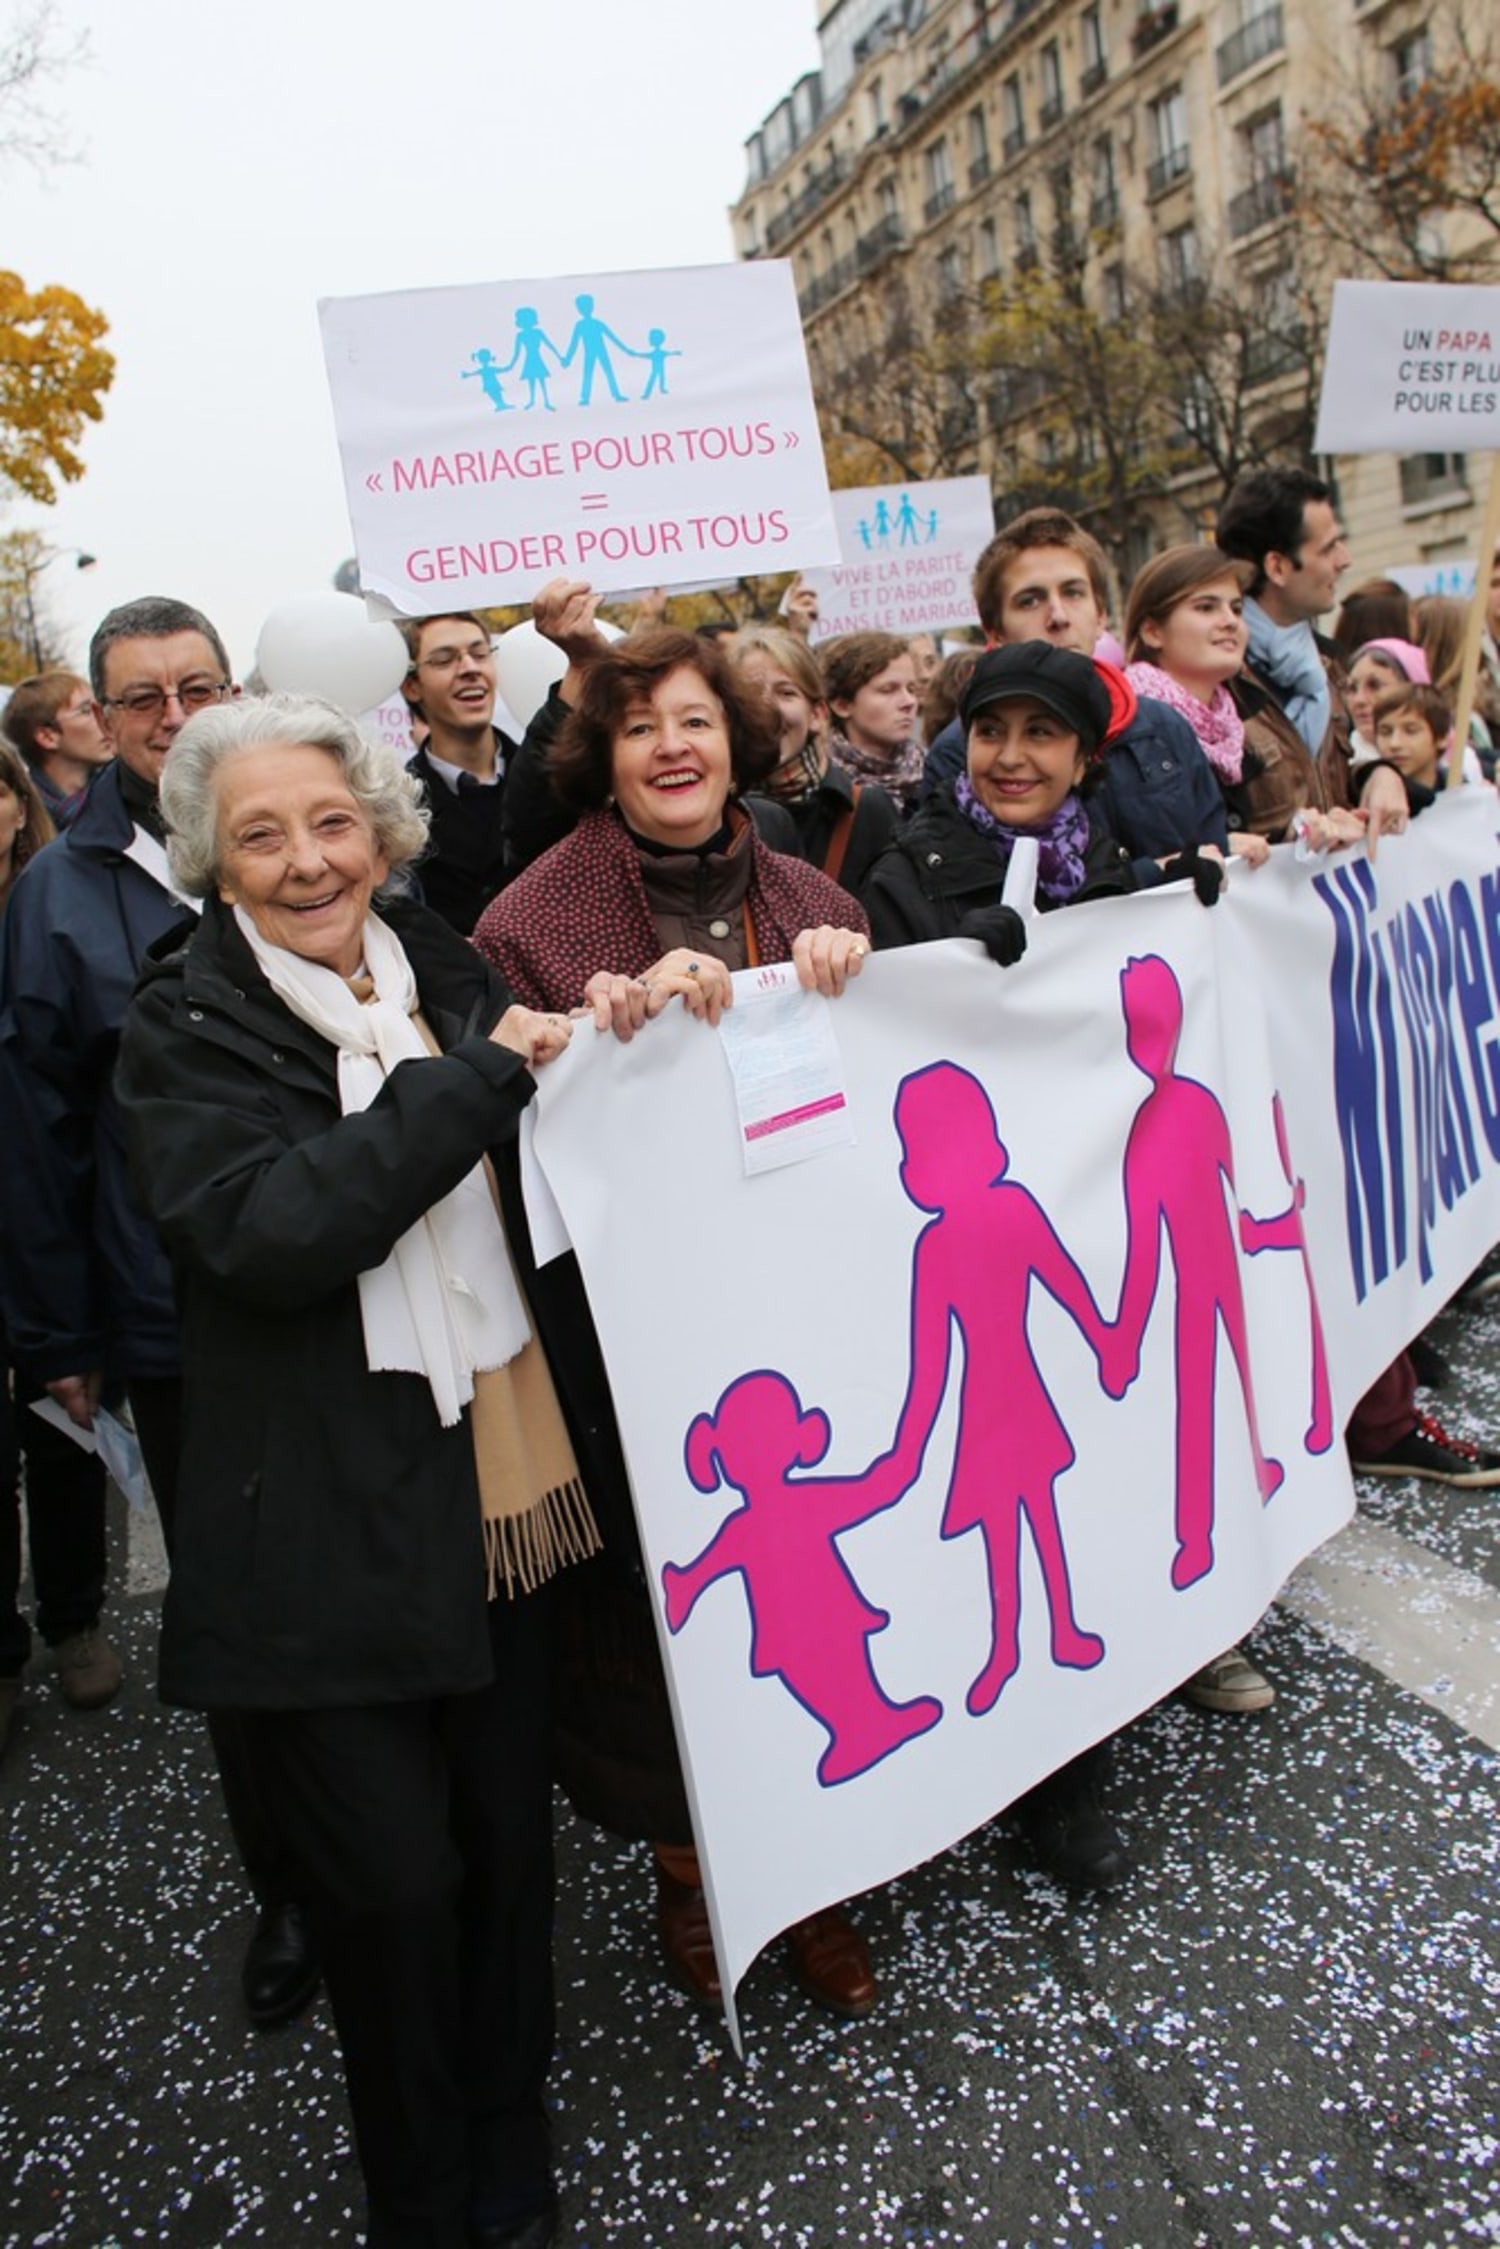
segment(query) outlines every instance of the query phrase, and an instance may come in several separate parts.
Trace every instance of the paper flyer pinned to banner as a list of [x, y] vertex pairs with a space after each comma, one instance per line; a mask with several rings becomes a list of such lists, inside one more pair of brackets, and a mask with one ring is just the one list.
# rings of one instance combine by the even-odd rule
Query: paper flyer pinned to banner
[[585, 577], [603, 592], [646, 583], [672, 586], [815, 565], [836, 559], [838, 547], [791, 269], [779, 260], [721, 266], [479, 284], [322, 301], [319, 316], [363, 592], [373, 612], [419, 616], [449, 601], [472, 607], [527, 601], [552, 576]]

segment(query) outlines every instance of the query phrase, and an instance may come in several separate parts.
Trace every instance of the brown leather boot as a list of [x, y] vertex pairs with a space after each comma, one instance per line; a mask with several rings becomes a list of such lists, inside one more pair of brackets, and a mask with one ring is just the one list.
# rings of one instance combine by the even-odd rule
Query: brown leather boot
[[815, 2003], [846, 2019], [858, 2019], [871, 2012], [880, 1994], [867, 1947], [844, 1906], [832, 1907], [794, 1925], [786, 1933], [792, 1978]]
[[667, 1870], [658, 1854], [656, 1866], [656, 1921], [664, 1963], [671, 1981], [697, 2004], [706, 2008], [722, 2007], [722, 1988], [715, 1959], [704, 1893], [700, 1885], [682, 1881]]

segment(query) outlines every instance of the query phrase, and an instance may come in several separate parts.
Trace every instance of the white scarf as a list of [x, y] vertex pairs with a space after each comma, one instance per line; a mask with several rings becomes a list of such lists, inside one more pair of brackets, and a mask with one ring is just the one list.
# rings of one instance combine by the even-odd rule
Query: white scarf
[[124, 856], [139, 866], [180, 904], [196, 914], [201, 914], [204, 901], [180, 889], [172, 877], [168, 856], [164, 845], [137, 822], [133, 829], [132, 842], [125, 847]]
[[[452, 1426], [474, 1395], [474, 1373], [505, 1366], [530, 1340], [530, 1329], [482, 1161], [398, 1240], [385, 1262], [357, 1276], [369, 1369], [426, 1374], [442, 1424]], [[367, 1109], [397, 1064], [430, 1056], [411, 1019], [418, 1003], [415, 980], [404, 950], [388, 926], [370, 915], [363, 930], [364, 962], [375, 987], [375, 999], [362, 1004], [338, 974], [263, 940], [245, 909], [235, 906], [235, 919], [272, 989], [292, 1013], [337, 1049], [339, 1097], [345, 1116]]]

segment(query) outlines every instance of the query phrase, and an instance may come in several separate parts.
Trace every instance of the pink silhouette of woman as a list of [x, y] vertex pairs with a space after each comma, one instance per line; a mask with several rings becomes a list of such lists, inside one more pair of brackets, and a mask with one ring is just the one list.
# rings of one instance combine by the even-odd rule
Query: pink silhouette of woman
[[967, 1709], [976, 1716], [990, 1710], [1019, 1664], [1021, 1523], [1029, 1524], [1049, 1602], [1052, 1659], [1059, 1665], [1088, 1669], [1102, 1660], [1105, 1642], [1077, 1625], [1055, 1496], [1055, 1484], [1076, 1456], [1032, 1353], [1026, 1326], [1032, 1280], [1039, 1281], [1072, 1317], [1098, 1356], [1109, 1334], [1086, 1282], [1031, 1193], [1006, 1177], [1009, 1162], [987, 1093], [972, 1074], [941, 1061], [903, 1080], [895, 1101], [895, 1121], [903, 1146], [902, 1185], [916, 1207], [936, 1214], [918, 1237], [913, 1254], [910, 1380], [891, 1454], [904, 1489], [916, 1481], [948, 1384], [955, 1326], [964, 1344], [958, 1432], [941, 1530], [944, 1539], [980, 1531], [991, 1588], [991, 1643], [987, 1661], [967, 1692]]
[[819, 1782], [828, 1787], [861, 1774], [942, 1719], [942, 1703], [925, 1696], [900, 1705], [886, 1696], [870, 1664], [869, 1640], [889, 1623], [889, 1614], [865, 1599], [837, 1548], [836, 1536], [895, 1504], [903, 1492], [888, 1463], [877, 1463], [866, 1477], [797, 1477], [792, 1470], [813, 1468], [826, 1456], [832, 1432], [822, 1411], [803, 1412], [797, 1392], [782, 1375], [764, 1370], [739, 1377], [723, 1394], [713, 1416], [699, 1415], [689, 1427], [685, 1447], [686, 1469], [696, 1489], [711, 1493], [727, 1482], [745, 1499], [694, 1561], [682, 1567], [668, 1562], [662, 1573], [667, 1622], [674, 1635], [682, 1629], [702, 1593], [722, 1576], [741, 1573], [752, 1618], [751, 1671], [757, 1677], [777, 1676], [831, 1737], [816, 1769]]
[[1266, 1250], [1294, 1250], [1300, 1254], [1308, 1296], [1312, 1357], [1310, 1421], [1302, 1443], [1309, 1454], [1321, 1454], [1331, 1447], [1334, 1431], [1324, 1337], [1302, 1217], [1306, 1197], [1305, 1182], [1296, 1174], [1291, 1155], [1280, 1093], [1273, 1094], [1273, 1115], [1281, 1164], [1293, 1199], [1287, 1210], [1272, 1219], [1258, 1219], [1241, 1210], [1239, 1222], [1241, 1245], [1252, 1256]]
[[1138, 1373], [1141, 1346], [1157, 1293], [1164, 1230], [1175, 1271], [1176, 1509], [1177, 1550], [1170, 1573], [1174, 1587], [1186, 1589], [1213, 1566], [1215, 1393], [1219, 1324], [1223, 1325], [1239, 1375], [1259, 1489], [1267, 1501], [1283, 1481], [1283, 1469], [1262, 1450], [1250, 1371], [1241, 1280], [1229, 1202], [1235, 1192], [1231, 1143], [1223, 1110], [1208, 1088], [1174, 1071], [1183, 1015], [1180, 987], [1170, 966], [1156, 955], [1129, 960], [1120, 977], [1128, 1055], [1153, 1085], [1132, 1123], [1123, 1162], [1128, 1248], [1120, 1305], [1104, 1380], [1111, 1395], [1122, 1397]]

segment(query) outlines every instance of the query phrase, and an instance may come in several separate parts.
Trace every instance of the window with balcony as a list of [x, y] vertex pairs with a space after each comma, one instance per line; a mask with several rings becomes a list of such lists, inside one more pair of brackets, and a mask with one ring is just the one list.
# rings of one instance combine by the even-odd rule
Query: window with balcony
[[1014, 200], [1014, 225], [1017, 265], [1024, 269], [1031, 269], [1037, 264], [1038, 253], [1035, 221], [1030, 191], [1022, 191]]
[[1283, 50], [1285, 45], [1282, 0], [1240, 0], [1238, 28], [1217, 47], [1215, 60], [1217, 81], [1222, 88], [1258, 62]]
[[1164, 234], [1161, 243], [1161, 261], [1163, 284], [1171, 295], [1180, 299], [1191, 298], [1202, 281], [1201, 249], [1196, 226], [1190, 223]]
[[1057, 40], [1050, 40], [1041, 47], [1039, 58], [1041, 97], [1039, 125], [1044, 132], [1060, 122], [1064, 112], [1064, 98], [1060, 49]]
[[1052, 173], [1050, 181], [1054, 219], [1052, 245], [1054, 260], [1061, 265], [1075, 258], [1081, 249], [1074, 221], [1074, 189], [1071, 168], [1065, 165], [1057, 167]]
[[1089, 221], [1092, 229], [1107, 229], [1116, 225], [1119, 218], [1119, 198], [1115, 167], [1114, 143], [1111, 135], [1105, 134], [1095, 140], [1091, 154], [1091, 186]]
[[937, 261], [938, 292], [940, 301], [947, 304], [955, 303], [963, 294], [964, 282], [962, 252], [957, 245], [950, 245], [941, 252]]
[[888, 176], [881, 181], [876, 194], [880, 221], [899, 223], [899, 198], [895, 180]]
[[930, 224], [952, 207], [955, 195], [947, 138], [943, 137], [928, 146], [924, 156], [926, 194], [924, 206], [924, 220]]
[[1418, 94], [1431, 76], [1433, 56], [1430, 32], [1424, 27], [1399, 38], [1391, 49], [1395, 96], [1398, 101], [1410, 101]]
[[1116, 263], [1106, 268], [1100, 277], [1100, 303], [1103, 316], [1109, 323], [1120, 323], [1125, 319], [1127, 310], [1127, 290], [1124, 264]]
[[1290, 206], [1292, 176], [1286, 153], [1285, 128], [1279, 103], [1252, 117], [1240, 131], [1241, 167], [1249, 184], [1229, 201], [1227, 219], [1231, 239], [1238, 239], [1285, 216]]
[[968, 113], [967, 127], [968, 135], [968, 179], [971, 188], [978, 187], [989, 177], [991, 168], [990, 161], [987, 118], [983, 108], [977, 106]]
[[867, 100], [870, 134], [873, 139], [885, 134], [888, 129], [888, 119], [884, 81], [878, 77], [871, 82], [867, 92]]
[[1176, 0], [1165, 0], [1165, 4], [1152, 4], [1152, 0], [1140, 0], [1131, 37], [1132, 52], [1138, 59], [1178, 29], [1179, 8]]
[[1268, 382], [1306, 367], [1307, 331], [1296, 272], [1290, 265], [1261, 274], [1254, 287], [1255, 320], [1246, 355], [1246, 378], [1251, 383]]
[[1189, 173], [1191, 166], [1185, 99], [1181, 85], [1173, 85], [1147, 104], [1147, 122], [1151, 155], [1147, 171], [1147, 191], [1150, 196], [1158, 195]]
[[1446, 505], [1465, 505], [1471, 497], [1466, 455], [1462, 453], [1432, 453], [1402, 457], [1399, 464], [1402, 507], [1408, 511], [1426, 510]]
[[995, 280], [1000, 271], [1000, 260], [998, 228], [994, 217], [987, 217], [980, 223], [977, 233], [977, 264], [978, 278], [982, 281]]
[[1023, 99], [1019, 73], [1012, 73], [1001, 82], [1001, 110], [1003, 134], [1002, 149], [1004, 160], [1009, 162], [1024, 148], [1026, 140]]
[[1087, 99], [1107, 81], [1108, 70], [1103, 27], [1102, 0], [1091, 0], [1079, 14], [1078, 28], [1081, 67], [1080, 82], [1080, 96]]

